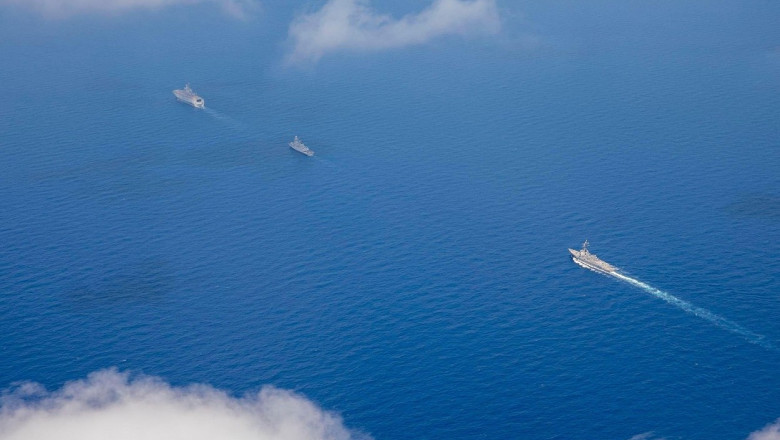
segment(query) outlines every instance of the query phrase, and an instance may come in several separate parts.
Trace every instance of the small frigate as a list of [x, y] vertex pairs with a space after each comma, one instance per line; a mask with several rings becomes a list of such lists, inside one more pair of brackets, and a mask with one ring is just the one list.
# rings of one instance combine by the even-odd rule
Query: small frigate
[[618, 269], [598, 258], [595, 254], [591, 254], [588, 249], [589, 243], [587, 240], [583, 243], [582, 249], [578, 251], [570, 248], [568, 249], [575, 263], [585, 268], [598, 272], [610, 275], [617, 273]]
[[297, 136], [295, 136], [294, 140], [288, 144], [291, 148], [299, 152], [308, 156], [313, 156], [314, 152], [304, 145], [302, 141], [301, 142]]
[[189, 104], [197, 108], [204, 108], [205, 106], [204, 100], [199, 96], [190, 88], [189, 84], [186, 84], [184, 89], [173, 90], [173, 93], [179, 101]]

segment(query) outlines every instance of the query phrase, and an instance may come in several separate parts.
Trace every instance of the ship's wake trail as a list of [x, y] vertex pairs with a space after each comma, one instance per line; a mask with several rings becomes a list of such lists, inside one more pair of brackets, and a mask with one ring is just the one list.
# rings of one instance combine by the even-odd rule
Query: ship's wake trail
[[673, 305], [686, 312], [702, 318], [723, 329], [741, 336], [749, 342], [771, 350], [777, 350], [777, 348], [762, 335], [753, 332], [736, 323], [731, 321], [703, 308], [696, 306], [673, 295], [667, 292], [660, 290], [634, 278], [612, 271], [609, 275], [628, 283], [645, 291]]
[[238, 131], [244, 131], [247, 129], [247, 125], [227, 115], [221, 113], [209, 107], [204, 107], [203, 111], [208, 114], [212, 117], [224, 123], [234, 129]]

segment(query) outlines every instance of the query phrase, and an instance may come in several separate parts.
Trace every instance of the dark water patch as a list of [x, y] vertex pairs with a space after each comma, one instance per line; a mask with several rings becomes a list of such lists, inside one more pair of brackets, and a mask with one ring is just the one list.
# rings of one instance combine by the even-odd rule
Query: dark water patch
[[726, 206], [725, 210], [729, 213], [735, 216], [760, 218], [775, 221], [780, 221], [780, 196], [768, 194], [752, 194], [744, 197]]
[[187, 178], [168, 169], [176, 162], [169, 149], [162, 147], [157, 151], [130, 151], [118, 157], [91, 159], [78, 166], [43, 166], [39, 169], [31, 170], [26, 179], [32, 190], [45, 193], [60, 192], [62, 187], [72, 189], [72, 200], [102, 200], [145, 199], [178, 192], [187, 186]]
[[77, 282], [69, 282], [73, 286], [65, 292], [65, 298], [69, 306], [80, 311], [120, 307], [131, 305], [150, 305], [163, 302], [174, 284], [174, 278], [169, 264], [163, 260], [152, 259], [114, 270], [104, 270], [95, 275], [91, 275], [92, 270], [86, 269], [84, 273]]

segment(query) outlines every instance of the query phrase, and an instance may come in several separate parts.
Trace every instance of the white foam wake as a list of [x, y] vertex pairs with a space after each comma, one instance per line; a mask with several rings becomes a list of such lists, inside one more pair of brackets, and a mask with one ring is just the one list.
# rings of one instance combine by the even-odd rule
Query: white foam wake
[[706, 320], [722, 329], [726, 330], [741, 336], [749, 342], [771, 350], [778, 350], [771, 342], [767, 341], [765, 336], [755, 333], [734, 322], [720, 316], [706, 309], [694, 305], [667, 292], [660, 290], [634, 278], [615, 272], [607, 274], [641, 289], [673, 305], [686, 312]]

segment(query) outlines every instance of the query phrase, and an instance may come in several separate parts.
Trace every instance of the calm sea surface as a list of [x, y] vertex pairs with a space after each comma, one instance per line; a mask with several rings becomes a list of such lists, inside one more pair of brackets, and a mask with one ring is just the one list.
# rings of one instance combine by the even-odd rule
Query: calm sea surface
[[[766, 2], [689, 3], [662, 14], [652, 4], [615, 11], [616, 3], [527, 5], [524, 16], [508, 15], [504, 33], [495, 39], [443, 39], [426, 46], [367, 55], [335, 55], [308, 69], [284, 68], [286, 26], [295, 8], [270, 1], [256, 20], [238, 23], [206, 6], [119, 17], [46, 21], [6, 11], [0, 20], [0, 386], [32, 379], [53, 388], [107, 366], [154, 375], [176, 384], [203, 382], [239, 394], [269, 384], [299, 391], [377, 439], [625, 439], [648, 431], [672, 439], [738, 439], [780, 417], [780, 353], [625, 283], [584, 270], [570, 262], [566, 249], [589, 239], [595, 253], [637, 279], [728, 320], [780, 347], [780, 52], [779, 8]], [[205, 112], [177, 103], [170, 91], [188, 81], [207, 102]], [[285, 145], [298, 134], [318, 155], [308, 159]]]

